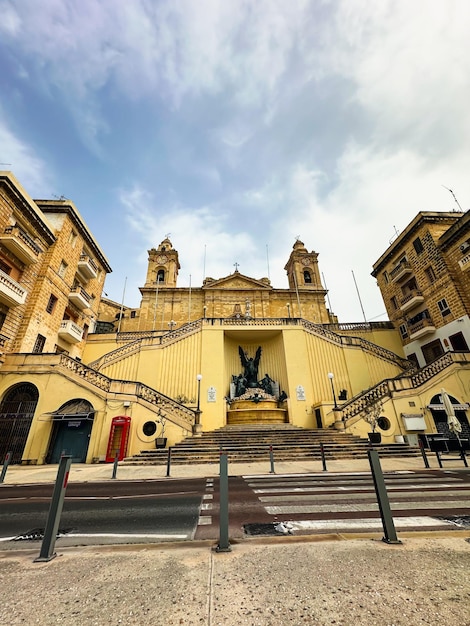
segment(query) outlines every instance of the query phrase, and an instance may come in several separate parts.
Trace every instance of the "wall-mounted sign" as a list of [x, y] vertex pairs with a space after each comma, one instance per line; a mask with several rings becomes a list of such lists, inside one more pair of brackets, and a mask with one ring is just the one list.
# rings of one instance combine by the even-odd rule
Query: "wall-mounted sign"
[[306, 399], [305, 395], [305, 391], [302, 385], [298, 385], [296, 388], [296, 399], [299, 401], [305, 401]]
[[207, 402], [216, 402], [216, 388], [212, 386], [208, 388], [207, 395]]

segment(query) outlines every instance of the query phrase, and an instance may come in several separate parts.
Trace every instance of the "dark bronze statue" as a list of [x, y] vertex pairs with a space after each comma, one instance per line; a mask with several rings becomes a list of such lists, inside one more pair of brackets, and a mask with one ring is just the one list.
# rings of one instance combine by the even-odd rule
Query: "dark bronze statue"
[[251, 388], [258, 388], [258, 369], [262, 350], [260, 345], [258, 348], [256, 354], [254, 358], [249, 358], [239, 345], [239, 352], [241, 363], [244, 368], [244, 377], [246, 380], [246, 387]]

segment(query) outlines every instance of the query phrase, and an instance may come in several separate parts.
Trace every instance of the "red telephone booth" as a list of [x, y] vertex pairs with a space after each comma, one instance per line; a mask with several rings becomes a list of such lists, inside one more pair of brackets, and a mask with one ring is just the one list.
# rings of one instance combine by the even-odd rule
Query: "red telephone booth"
[[106, 462], [114, 462], [117, 453], [118, 459], [120, 462], [127, 454], [127, 447], [129, 435], [131, 418], [128, 416], [117, 416], [112, 419], [106, 457]]

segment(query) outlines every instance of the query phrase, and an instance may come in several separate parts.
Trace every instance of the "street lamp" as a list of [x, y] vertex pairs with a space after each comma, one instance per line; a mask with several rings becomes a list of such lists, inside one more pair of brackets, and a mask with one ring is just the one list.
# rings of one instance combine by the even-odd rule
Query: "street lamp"
[[176, 322], [173, 320], [171, 320], [168, 324], [170, 331], [171, 332], [174, 328], [176, 326]]
[[287, 303], [286, 305], [288, 314], [288, 318], [292, 317], [291, 316], [290, 311], [290, 303]]
[[329, 374], [328, 372], [328, 377], [330, 380], [332, 391], [334, 402], [334, 409], [338, 409], [338, 407], [336, 397], [333, 380], [334, 378], [334, 374], [330, 372]]
[[197, 382], [197, 405], [195, 417], [195, 422], [193, 426], [193, 436], [200, 436], [202, 433], [202, 427], [200, 421], [201, 410], [200, 409], [200, 397], [202, 374], [197, 374], [196, 378]]

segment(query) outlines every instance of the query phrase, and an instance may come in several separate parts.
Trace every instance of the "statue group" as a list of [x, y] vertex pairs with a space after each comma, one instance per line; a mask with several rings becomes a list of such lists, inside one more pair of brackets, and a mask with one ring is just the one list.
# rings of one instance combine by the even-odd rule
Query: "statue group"
[[260, 345], [256, 351], [255, 357], [248, 357], [240, 345], [239, 352], [241, 363], [243, 367], [243, 373], [231, 378], [235, 388], [235, 397], [239, 397], [246, 393], [247, 389], [262, 389], [266, 394], [273, 395], [273, 386], [274, 380], [266, 373], [262, 379], [258, 381], [258, 373], [262, 350]]

